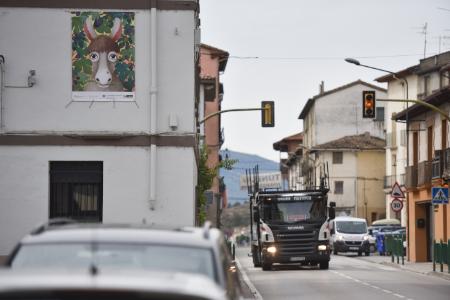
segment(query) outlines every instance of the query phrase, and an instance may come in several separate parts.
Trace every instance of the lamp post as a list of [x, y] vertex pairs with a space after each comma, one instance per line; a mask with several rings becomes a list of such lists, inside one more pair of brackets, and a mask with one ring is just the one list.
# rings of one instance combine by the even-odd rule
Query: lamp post
[[[391, 71], [375, 67], [362, 64], [357, 60], [352, 58], [346, 58], [345, 61], [352, 64], [359, 66], [376, 70], [388, 73], [392, 75], [395, 79], [404, 81], [406, 85], [406, 100], [410, 99], [409, 98], [409, 87], [407, 79], [404, 77], [399, 78], [396, 73]], [[406, 167], [410, 166], [409, 165], [409, 135], [408, 112], [408, 101], [406, 101], [406, 113], [405, 117], [406, 129]], [[409, 234], [409, 196], [406, 192], [406, 216], [407, 231], [408, 258], [409, 256], [410, 243]], [[397, 170], [396, 173], [397, 176]]]

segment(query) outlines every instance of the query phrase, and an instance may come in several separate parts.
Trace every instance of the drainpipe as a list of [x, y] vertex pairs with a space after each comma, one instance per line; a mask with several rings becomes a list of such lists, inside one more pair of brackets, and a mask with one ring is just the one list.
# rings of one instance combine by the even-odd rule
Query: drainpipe
[[157, 128], [157, 115], [156, 111], [157, 93], [157, 46], [157, 8], [152, 6], [151, 10], [150, 39], [150, 68], [151, 72], [150, 103], [150, 132], [152, 144], [151, 142], [150, 147], [150, 194], [149, 205], [151, 210], [155, 210], [156, 202], [156, 154], [157, 148], [155, 144], [153, 143]]
[[5, 60], [3, 55], [0, 55], [0, 134], [3, 134], [4, 132], [5, 125], [4, 118], [4, 105], [3, 101], [4, 83], [4, 64]]

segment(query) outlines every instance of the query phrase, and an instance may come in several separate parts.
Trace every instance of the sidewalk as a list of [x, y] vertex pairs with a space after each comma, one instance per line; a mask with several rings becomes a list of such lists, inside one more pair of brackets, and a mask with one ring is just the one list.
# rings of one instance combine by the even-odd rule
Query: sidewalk
[[397, 264], [397, 259], [398, 258], [394, 257], [394, 263], [392, 263], [392, 256], [386, 256], [372, 255], [370, 256], [366, 256], [356, 257], [359, 259], [371, 262], [390, 266], [399, 268], [403, 270], [438, 277], [450, 280], [450, 274], [448, 271], [447, 265], [443, 265], [443, 272], [440, 272], [440, 266], [438, 263], [436, 266], [436, 272], [433, 272], [433, 262], [420, 262], [416, 263], [407, 261], [405, 256], [404, 265], [402, 265], [402, 260], [400, 256], [399, 260], [399, 264]]

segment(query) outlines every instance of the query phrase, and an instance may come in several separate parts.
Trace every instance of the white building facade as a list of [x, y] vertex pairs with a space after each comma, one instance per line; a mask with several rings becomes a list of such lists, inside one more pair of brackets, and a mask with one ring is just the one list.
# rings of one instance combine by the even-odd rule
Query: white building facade
[[[405, 191], [405, 172], [407, 156], [406, 151], [406, 146], [407, 140], [405, 123], [399, 122], [392, 119], [397, 113], [413, 105], [406, 102], [388, 102], [385, 102], [385, 110], [386, 150], [386, 173], [384, 183], [384, 190], [386, 194], [385, 198], [386, 204], [386, 218], [398, 218], [401, 222], [402, 226], [406, 226], [407, 220], [406, 204], [404, 201], [404, 208], [399, 212], [395, 212], [391, 207], [391, 203], [393, 199], [391, 195], [394, 184], [398, 183], [402, 190]], [[414, 73], [418, 66], [413, 66], [404, 70], [397, 72], [395, 76], [391, 74], [375, 79], [379, 82], [388, 82], [387, 95], [387, 99], [416, 99], [418, 94], [417, 89], [418, 86], [417, 77]]]
[[[198, 56], [198, 1], [106, 1], [102, 0], [80, 1], [38, 1], [0, 1], [1, 108], [0, 161], [0, 255], [6, 255], [18, 240], [37, 224], [54, 217], [70, 217], [84, 221], [160, 224], [171, 225], [195, 225], [195, 188], [197, 180], [196, 151], [197, 147], [195, 110], [196, 92], [195, 72]], [[78, 46], [74, 41], [76, 24], [73, 18], [84, 14], [92, 14], [94, 28], [98, 35], [112, 35], [114, 29], [101, 24], [109, 18], [115, 22], [121, 16], [121, 38], [118, 42], [121, 53], [115, 56], [109, 52], [108, 64], [117, 60], [132, 70], [133, 86], [126, 92], [110, 93], [96, 94], [87, 101], [77, 101], [74, 97], [75, 52]], [[132, 48], [123, 47], [123, 43], [130, 43], [132, 37]], [[98, 58], [89, 53], [93, 65]], [[119, 95], [128, 95], [130, 100], [122, 99]], [[112, 73], [121, 72], [117, 67]], [[100, 15], [106, 19], [94, 19]]]
[[[321, 174], [328, 167], [330, 183], [329, 201], [336, 201], [338, 214], [366, 216], [357, 210], [359, 203], [365, 203], [364, 199], [357, 199], [364, 194], [364, 180], [357, 177], [361, 175], [361, 167], [365, 160], [361, 158], [361, 149], [352, 149], [348, 147], [342, 147], [334, 149], [322, 149], [324, 144], [340, 140], [345, 137], [355, 137], [366, 134], [372, 138], [385, 140], [384, 125], [384, 102], [376, 103], [376, 118], [363, 118], [363, 91], [375, 91], [375, 98], [386, 98], [386, 89], [358, 80], [356, 81], [328, 91], [323, 91], [323, 85], [320, 93], [307, 101], [299, 116], [303, 121], [303, 144], [305, 151], [302, 166], [302, 171], [305, 186], [318, 185]], [[373, 186], [377, 186], [377, 181], [383, 182], [382, 174], [380, 178], [370, 178]], [[377, 199], [380, 192], [374, 189], [372, 198]], [[334, 155], [339, 155], [338, 164]], [[339, 187], [335, 188], [336, 182], [339, 182]]]

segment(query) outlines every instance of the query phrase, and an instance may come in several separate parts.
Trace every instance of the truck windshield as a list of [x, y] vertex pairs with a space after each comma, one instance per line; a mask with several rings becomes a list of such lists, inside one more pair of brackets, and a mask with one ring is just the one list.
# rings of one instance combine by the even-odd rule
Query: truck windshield
[[292, 223], [310, 220], [320, 220], [326, 217], [326, 206], [324, 201], [291, 201], [287, 202], [269, 201], [264, 201], [264, 219], [266, 222], [285, 223]]
[[357, 221], [338, 221], [340, 222], [336, 222], [336, 228], [337, 232], [343, 233], [354, 234], [358, 234], [367, 233], [367, 227], [365, 222]]

